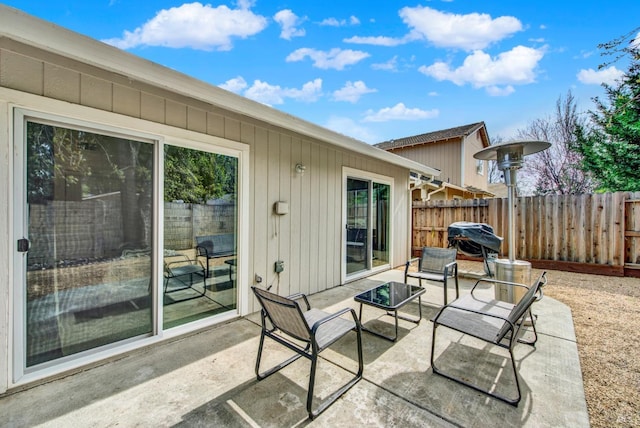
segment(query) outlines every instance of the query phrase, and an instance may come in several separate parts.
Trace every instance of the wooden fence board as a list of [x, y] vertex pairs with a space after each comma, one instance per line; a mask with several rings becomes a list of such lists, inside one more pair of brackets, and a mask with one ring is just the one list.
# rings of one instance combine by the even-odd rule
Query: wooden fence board
[[[640, 265], [640, 193], [619, 192], [590, 195], [550, 195], [535, 197], [520, 197], [515, 199], [515, 232], [516, 258], [572, 266], [585, 264], [605, 266], [611, 272], [620, 272], [625, 266]], [[486, 223], [492, 226], [496, 235], [504, 237], [500, 257], [506, 257], [509, 251], [508, 244], [508, 199], [499, 199], [414, 202], [412, 211], [413, 227], [412, 253], [416, 256], [423, 246], [447, 247], [447, 229], [450, 224], [459, 221]]]

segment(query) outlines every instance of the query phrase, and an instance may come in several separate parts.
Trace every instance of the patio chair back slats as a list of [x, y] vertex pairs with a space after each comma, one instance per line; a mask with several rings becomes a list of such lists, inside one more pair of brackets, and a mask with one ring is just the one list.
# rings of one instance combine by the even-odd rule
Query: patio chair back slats
[[310, 331], [300, 308], [297, 302], [287, 298], [255, 288], [254, 291], [267, 315], [269, 319], [276, 328], [298, 339], [309, 342], [311, 340], [310, 335]]
[[[456, 261], [457, 250], [454, 248], [445, 248], [423, 247], [420, 261], [419, 270], [424, 272], [439, 273], [443, 273], [446, 265], [452, 262]], [[449, 276], [453, 274], [453, 272], [449, 272]]]

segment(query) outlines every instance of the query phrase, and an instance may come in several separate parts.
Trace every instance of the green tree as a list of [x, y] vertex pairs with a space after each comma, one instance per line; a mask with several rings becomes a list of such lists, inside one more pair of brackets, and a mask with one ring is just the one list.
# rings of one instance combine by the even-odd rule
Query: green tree
[[227, 194], [236, 195], [236, 182], [237, 158], [174, 146], [165, 146], [165, 201], [181, 200], [187, 203], [204, 203], [210, 199], [219, 198]]
[[629, 60], [628, 68], [616, 85], [604, 85], [607, 101], [594, 97], [596, 109], [589, 112], [592, 122], [591, 127], [581, 126], [576, 127], [576, 137], [575, 150], [583, 156], [582, 168], [593, 175], [598, 191], [640, 191], [640, 36], [640, 27], [610, 42], [599, 45], [605, 55], [614, 58], [599, 67], [603, 68], [622, 59]]

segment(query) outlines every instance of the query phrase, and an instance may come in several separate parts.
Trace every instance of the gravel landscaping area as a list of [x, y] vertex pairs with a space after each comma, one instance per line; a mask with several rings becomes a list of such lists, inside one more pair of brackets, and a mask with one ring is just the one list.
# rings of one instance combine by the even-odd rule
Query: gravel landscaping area
[[[571, 308], [577, 340], [586, 398], [591, 426], [596, 428], [613, 427], [640, 427], [640, 360], [638, 348], [640, 344], [640, 278], [625, 278], [557, 271], [548, 271], [548, 283], [544, 290], [545, 295], [564, 303]], [[461, 270], [482, 271], [481, 263], [459, 261]], [[534, 269], [531, 276], [535, 279], [541, 271]]]
[[591, 427], [640, 427], [640, 359], [637, 354], [640, 343], [640, 279], [627, 277], [623, 278], [572, 273], [556, 271], [549, 271], [549, 284], [545, 289], [545, 294], [566, 304], [571, 308], [576, 334]]

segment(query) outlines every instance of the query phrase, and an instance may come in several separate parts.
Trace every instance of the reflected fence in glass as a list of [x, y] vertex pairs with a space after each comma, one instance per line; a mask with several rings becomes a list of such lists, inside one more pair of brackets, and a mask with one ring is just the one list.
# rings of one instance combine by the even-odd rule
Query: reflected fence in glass
[[31, 247], [27, 254], [26, 273], [26, 367], [32, 366], [136, 336], [152, 333], [151, 289], [150, 285], [152, 266], [151, 260], [153, 144], [48, 124], [27, 121], [27, 198], [28, 230]]
[[237, 158], [188, 148], [166, 145], [165, 149], [163, 281], [163, 328], [167, 329], [236, 309], [237, 305], [236, 265], [237, 243]]

